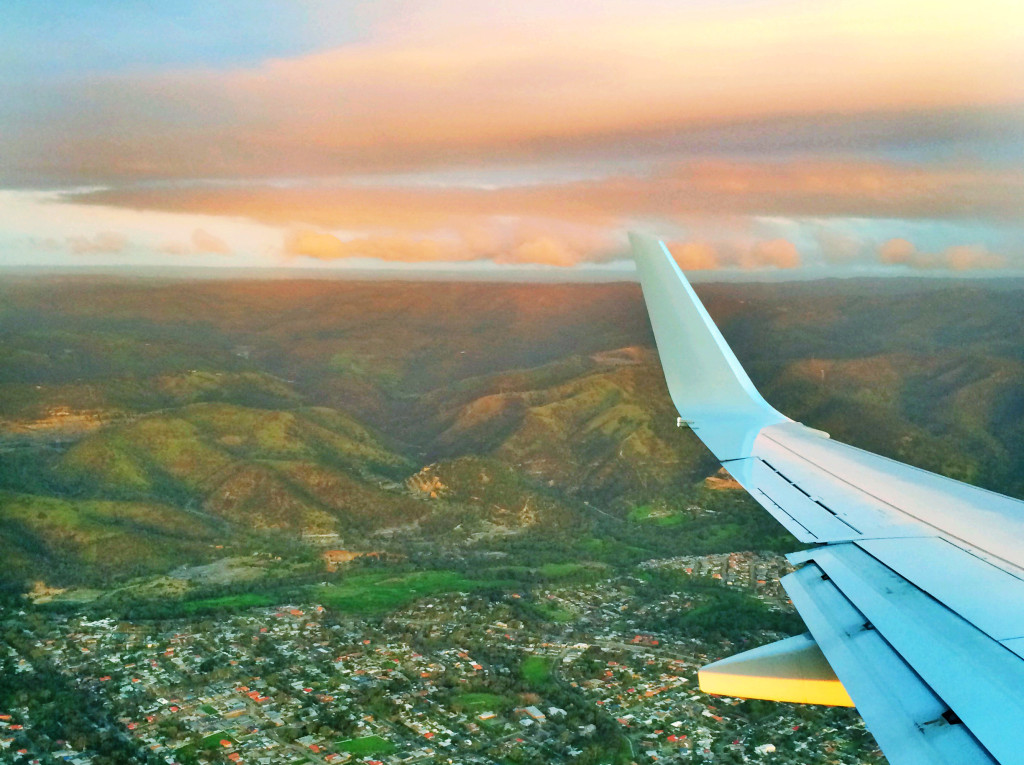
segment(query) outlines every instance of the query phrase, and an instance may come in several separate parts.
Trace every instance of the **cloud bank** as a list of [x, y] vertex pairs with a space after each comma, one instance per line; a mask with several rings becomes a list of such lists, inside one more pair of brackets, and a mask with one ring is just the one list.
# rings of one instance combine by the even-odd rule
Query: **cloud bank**
[[786, 141], [793, 125], [784, 122], [773, 131], [769, 120], [802, 117], [834, 136], [848, 121], [873, 115], [867, 134], [892, 131], [911, 143], [940, 123], [962, 136], [975, 129], [971, 114], [1024, 103], [1024, 52], [1019, 33], [1024, 14], [1019, 3], [989, 0], [968, 4], [951, 0], [838, 0], [831, 2], [708, 4], [595, 14], [567, 11], [539, 20], [526, 14], [515, 23], [498, 25], [467, 2], [445, 4], [425, 18], [422, 30], [386, 22], [363, 40], [309, 55], [267, 60], [254, 67], [89, 74], [54, 80], [0, 81], [1, 116], [6, 172], [68, 178], [104, 178], [346, 174], [358, 169], [435, 166], [499, 155], [521, 158], [635, 146], [655, 135], [655, 142], [714, 125], [756, 124], [766, 145]]

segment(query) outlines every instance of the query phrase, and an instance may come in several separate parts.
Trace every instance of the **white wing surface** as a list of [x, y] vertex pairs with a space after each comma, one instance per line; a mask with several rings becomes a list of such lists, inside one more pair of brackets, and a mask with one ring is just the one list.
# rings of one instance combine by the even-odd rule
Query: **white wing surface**
[[[974, 763], [1024, 764], [1024, 503], [842, 444], [775, 411], [758, 393], [662, 242], [631, 234], [634, 256], [671, 397], [681, 416], [744, 488], [796, 538], [816, 546], [788, 557], [799, 569], [782, 580], [818, 647], [893, 765], [964, 765]], [[729, 695], [801, 700], [791, 686], [806, 675], [806, 641], [792, 650], [778, 643], [766, 673], [762, 656], [741, 654], [701, 670], [702, 688]], [[791, 652], [791, 671], [784, 670]], [[813, 691], [807, 700], [821, 700]]]

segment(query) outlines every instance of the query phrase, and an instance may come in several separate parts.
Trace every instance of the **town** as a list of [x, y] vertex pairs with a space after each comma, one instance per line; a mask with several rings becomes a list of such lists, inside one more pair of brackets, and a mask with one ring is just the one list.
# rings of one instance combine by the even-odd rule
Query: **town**
[[[777, 578], [787, 570], [784, 559], [745, 553], [651, 560], [631, 572], [586, 583], [546, 584], [500, 594], [460, 593], [425, 598], [385, 616], [370, 619], [338, 614], [316, 603], [292, 603], [212, 617], [152, 622], [6, 611], [1, 670], [28, 679], [47, 666], [63, 677], [136, 761], [184, 765], [214, 763], [678, 763], [884, 763], [874, 744], [857, 716], [847, 710], [781, 705], [708, 696], [697, 689], [697, 668], [741, 648], [734, 640], [686, 637], [664, 625], [700, 609], [700, 589], [676, 591], [652, 581], [646, 572], [666, 569], [699, 580], [702, 587], [744, 589], [776, 612], [790, 609]], [[79, 741], [48, 739], [32, 706], [0, 708], [0, 759], [15, 763], [65, 762], [80, 765], [113, 761]], [[31, 616], [33, 628], [17, 630], [13, 625]], [[742, 638], [766, 641], [778, 636], [767, 632]]]

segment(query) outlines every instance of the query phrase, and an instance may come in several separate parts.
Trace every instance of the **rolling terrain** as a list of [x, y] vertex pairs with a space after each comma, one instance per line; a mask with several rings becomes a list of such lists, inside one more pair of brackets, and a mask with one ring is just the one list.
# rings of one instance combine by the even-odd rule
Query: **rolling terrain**
[[[681, 552], [794, 549], [792, 540], [740, 493], [704, 481], [718, 466], [690, 432], [676, 428], [636, 285], [534, 285], [311, 281], [185, 282], [83, 278], [18, 278], [0, 284], [0, 551], [6, 562], [2, 575], [11, 586], [105, 586], [236, 556], [262, 553], [314, 564], [320, 545], [420, 556], [441, 550], [613, 563]], [[1024, 284], [935, 280], [703, 286], [698, 290], [766, 398], [788, 415], [850, 443], [1011, 495], [1024, 496]]]

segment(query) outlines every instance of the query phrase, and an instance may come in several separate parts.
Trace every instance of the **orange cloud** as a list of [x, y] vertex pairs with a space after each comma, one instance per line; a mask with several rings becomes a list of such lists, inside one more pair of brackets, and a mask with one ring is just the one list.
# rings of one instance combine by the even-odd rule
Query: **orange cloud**
[[914, 244], [905, 239], [890, 239], [879, 247], [879, 257], [883, 263], [908, 266], [915, 269], [933, 270], [940, 269], [959, 271], [999, 269], [1008, 267], [1009, 261], [1004, 256], [990, 252], [982, 245], [957, 245], [948, 247], [940, 252], [934, 253], [919, 251]]
[[222, 239], [198, 227], [192, 234], [190, 243], [176, 242], [169, 242], [157, 248], [161, 252], [173, 255], [224, 254], [230, 254], [232, 251], [229, 245]]
[[544, 236], [524, 242], [516, 247], [508, 256], [499, 256], [495, 261], [501, 263], [524, 263], [565, 267], [576, 265], [587, 257], [571, 249], [566, 243], [548, 236]]
[[365, 237], [343, 240], [333, 234], [311, 231], [301, 231], [291, 235], [286, 241], [285, 251], [292, 255], [299, 255], [321, 260], [334, 260], [350, 258], [371, 258], [388, 261], [411, 262], [452, 261], [468, 259], [466, 255], [455, 248], [430, 239], [417, 239], [395, 236]]
[[67, 238], [67, 244], [72, 253], [79, 254], [114, 254], [122, 252], [127, 246], [128, 242], [126, 236], [117, 232], [105, 231], [97, 233], [94, 237], [76, 236]]
[[958, 245], [945, 248], [943, 252], [943, 259], [950, 269], [958, 271], [986, 269], [999, 269], [1007, 267], [1008, 261], [1004, 256], [988, 252], [986, 247], [979, 245]]
[[349, 186], [174, 188], [137, 188], [97, 192], [73, 197], [77, 201], [137, 208], [245, 217], [276, 225], [300, 224], [326, 228], [383, 228], [412, 231], [448, 226], [470, 231], [482, 216], [504, 216], [567, 221], [591, 227], [609, 226], [624, 217], [653, 216], [680, 219], [688, 215], [775, 215], [928, 218], [973, 216], [1013, 220], [1024, 217], [1024, 177], [1019, 172], [961, 167], [920, 167], [889, 163], [800, 161], [749, 163], [707, 161], [670, 164], [647, 176], [619, 176], [587, 181], [491, 189], [455, 187], [418, 188]]
[[[109, 177], [347, 173], [353, 169], [437, 166], [501, 154], [517, 157], [603, 146], [621, 147], [625, 138], [796, 115], [883, 115], [925, 110], [947, 110], [941, 119], [963, 134], [957, 118], [966, 110], [1019, 104], [1024, 98], [1024, 49], [1018, 37], [1024, 14], [1019, 4], [988, 0], [969, 4], [947, 0], [838, 0], [829, 2], [682, 5], [659, 12], [578, 15], [532, 24], [470, 26], [454, 12], [425, 33], [401, 37], [382, 34], [359, 43], [298, 58], [270, 60], [246, 69], [94, 75], [56, 86], [48, 81], [25, 84], [25, 98], [13, 95], [5, 132], [5, 164], [15, 170]], [[914, 140], [913, 124], [901, 128], [903, 137]]]
[[668, 248], [682, 271], [712, 270], [720, 267], [718, 255], [714, 247], [704, 242], [673, 242], [668, 244]]
[[766, 268], [790, 269], [801, 266], [801, 258], [794, 244], [784, 239], [757, 240], [743, 247], [735, 243], [724, 243], [717, 247], [704, 242], [691, 241], [683, 242], [673, 242], [668, 245], [670, 251], [683, 271], [712, 270], [723, 268], [736, 268], [748, 270]]
[[412, 236], [378, 233], [345, 239], [331, 233], [312, 230], [295, 230], [286, 236], [285, 249], [287, 254], [329, 261], [350, 258], [371, 258], [396, 262], [457, 262], [473, 260], [491, 260], [500, 264], [524, 264], [566, 267], [585, 262], [600, 262], [615, 254], [618, 241], [606, 231], [594, 232], [560, 222], [501, 221], [482, 219], [463, 230], [443, 235], [427, 234]]
[[916, 247], [908, 240], [901, 238], [894, 238], [885, 242], [880, 246], [879, 255], [882, 262], [887, 264], [902, 265], [912, 264], [911, 263], [917, 254]]
[[191, 240], [195, 252], [200, 253], [223, 254], [230, 254], [232, 251], [229, 245], [221, 238], [208, 232], [200, 228], [196, 228], [193, 232]]
[[792, 242], [782, 238], [756, 242], [750, 250], [741, 257], [741, 267], [748, 268], [771, 267], [785, 269], [796, 268], [802, 263], [796, 247]]

